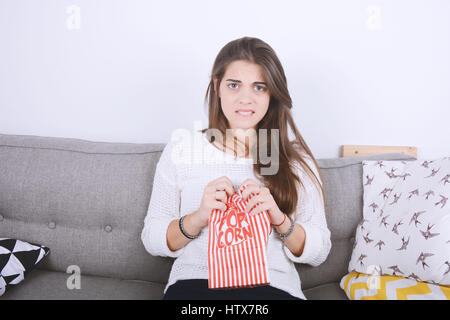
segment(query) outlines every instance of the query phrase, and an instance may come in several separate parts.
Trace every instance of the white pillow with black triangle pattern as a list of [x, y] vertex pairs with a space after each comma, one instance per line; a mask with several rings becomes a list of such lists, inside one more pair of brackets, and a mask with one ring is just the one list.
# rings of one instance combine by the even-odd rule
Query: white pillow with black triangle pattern
[[443, 285], [450, 285], [450, 156], [442, 159], [403, 161], [362, 161], [363, 169], [363, 218], [356, 230], [355, 241], [348, 271], [368, 274], [401, 276], [420, 281]]
[[47, 256], [50, 250], [44, 246], [15, 239], [5, 238], [0, 238], [0, 296], [2, 296], [6, 290], [7, 287], [16, 285], [24, 279], [26, 274], [30, 271], [46, 256]]

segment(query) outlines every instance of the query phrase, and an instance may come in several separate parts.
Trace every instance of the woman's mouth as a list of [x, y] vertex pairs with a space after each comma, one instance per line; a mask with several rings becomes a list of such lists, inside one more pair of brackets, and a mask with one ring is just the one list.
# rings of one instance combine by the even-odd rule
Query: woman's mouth
[[235, 112], [241, 116], [246, 117], [251, 117], [254, 113], [254, 111], [250, 110], [238, 110]]

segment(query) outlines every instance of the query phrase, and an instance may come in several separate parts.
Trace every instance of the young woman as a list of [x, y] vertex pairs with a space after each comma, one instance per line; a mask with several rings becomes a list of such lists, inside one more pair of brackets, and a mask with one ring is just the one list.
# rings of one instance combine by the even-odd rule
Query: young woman
[[[230, 42], [220, 51], [214, 63], [205, 101], [209, 97], [209, 126], [201, 131], [201, 148], [193, 148], [193, 144], [169, 142], [164, 148], [156, 168], [151, 199], [141, 238], [149, 254], [175, 258], [164, 294], [164, 299], [306, 299], [301, 289], [301, 281], [294, 263], [302, 263], [317, 266], [324, 262], [331, 248], [330, 234], [325, 217], [325, 198], [321, 175], [316, 161], [295, 125], [291, 113], [292, 105], [283, 68], [273, 49], [265, 42], [257, 38], [244, 37]], [[247, 288], [223, 289], [208, 289], [208, 224], [211, 211], [215, 209], [226, 210], [227, 198], [238, 190], [241, 185], [247, 186], [242, 194], [243, 200], [248, 200], [247, 209], [250, 216], [266, 210], [274, 230], [268, 238], [267, 256], [270, 285]], [[201, 165], [194, 161], [174, 161], [181, 148], [186, 148], [193, 159], [210, 159], [216, 156], [223, 156], [223, 163], [210, 161]], [[276, 172], [261, 174], [269, 166], [258, 158], [261, 153], [254, 151], [263, 146], [263, 152], [276, 154]], [[288, 138], [288, 124], [296, 138], [292, 142]], [[270, 130], [278, 130], [278, 139], [273, 140]], [[267, 129], [266, 139], [261, 138], [259, 129]], [[213, 133], [222, 132], [224, 139], [215, 139]], [[255, 194], [249, 201], [249, 194]]]

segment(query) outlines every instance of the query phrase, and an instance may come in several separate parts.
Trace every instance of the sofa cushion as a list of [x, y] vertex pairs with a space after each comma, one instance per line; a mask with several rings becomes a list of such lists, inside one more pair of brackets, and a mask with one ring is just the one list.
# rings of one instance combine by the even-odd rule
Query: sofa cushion
[[309, 300], [348, 300], [348, 299], [344, 291], [340, 288], [339, 283], [335, 282], [330, 282], [303, 291], [305, 296]]
[[315, 287], [325, 283], [339, 282], [344, 275], [348, 273], [348, 263], [351, 256], [354, 240], [356, 227], [362, 218], [363, 198], [362, 173], [362, 160], [404, 160], [409, 161], [417, 159], [407, 155], [397, 153], [392, 154], [384, 154], [368, 156], [345, 158], [321, 159], [317, 159], [323, 179], [326, 198], [326, 214], [327, 224], [331, 234], [332, 248], [325, 262], [317, 267], [313, 267], [305, 264], [295, 264], [300, 275], [303, 289]]
[[6, 290], [21, 283], [29, 272], [34, 269], [39, 262], [49, 253], [49, 248], [44, 246], [16, 239], [6, 238], [0, 238], [0, 296], [2, 296]]
[[450, 300], [450, 286], [441, 286], [399, 276], [383, 276], [371, 275], [355, 272], [351, 272], [341, 279], [340, 286], [344, 291], [349, 299], [354, 300]]
[[368, 274], [378, 274], [408, 277], [415, 280], [450, 286], [450, 237], [447, 232], [450, 228], [450, 212], [444, 200], [450, 198], [450, 161], [446, 158], [436, 159], [409, 161], [364, 161], [364, 196], [363, 219], [356, 230], [356, 244], [351, 257], [348, 270]]
[[142, 281], [124, 280], [94, 276], [81, 275], [80, 289], [69, 289], [67, 285], [68, 280], [71, 275], [63, 272], [50, 271], [35, 269], [20, 286], [13, 287], [6, 292], [0, 299], [1, 300], [17, 300], [28, 299], [32, 300], [36, 299], [43, 300], [93, 300], [97, 299], [104, 300], [126, 300], [130, 299], [137, 300], [157, 300], [163, 297], [164, 284], [154, 282]]

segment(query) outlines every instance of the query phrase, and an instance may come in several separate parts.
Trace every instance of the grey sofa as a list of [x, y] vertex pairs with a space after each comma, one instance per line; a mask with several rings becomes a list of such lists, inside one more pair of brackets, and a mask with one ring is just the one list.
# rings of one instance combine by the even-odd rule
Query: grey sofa
[[[50, 248], [50, 253], [17, 287], [10, 287], [0, 299], [161, 299], [173, 262], [172, 258], [152, 256], [145, 250], [140, 237], [152, 190], [152, 184], [155, 168], [165, 144], [106, 143], [66, 138], [0, 134], [0, 237], [15, 238], [44, 245]], [[339, 284], [340, 280], [347, 272], [356, 227], [362, 216], [362, 170], [361, 161], [365, 159], [410, 160], [416, 159], [402, 154], [385, 154], [367, 157], [324, 159], [317, 159], [323, 175], [327, 199], [326, 208], [328, 226], [331, 230], [332, 248], [327, 260], [318, 267], [300, 264], [296, 266], [302, 280], [303, 291], [307, 299], [347, 299]], [[67, 273], [68, 266], [78, 266], [81, 272], [81, 289], [69, 289], [67, 283], [72, 273]]]

